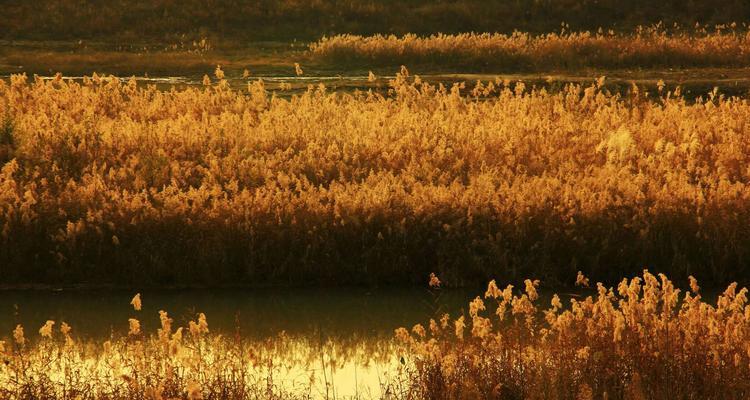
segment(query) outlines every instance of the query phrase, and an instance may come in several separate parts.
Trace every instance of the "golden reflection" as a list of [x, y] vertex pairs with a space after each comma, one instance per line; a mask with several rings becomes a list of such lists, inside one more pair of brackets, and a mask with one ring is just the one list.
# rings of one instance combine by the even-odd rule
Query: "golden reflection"
[[39, 330], [39, 335], [29, 340], [25, 337], [21, 325], [14, 330], [12, 342], [0, 342], [4, 362], [0, 367], [0, 393], [3, 399], [22, 398], [29, 390], [41, 397], [81, 399], [122, 398], [145, 398], [154, 399], [183, 398], [200, 399], [221, 392], [221, 398], [343, 398], [347, 397], [382, 398], [390, 389], [399, 372], [394, 341], [387, 339], [357, 338], [315, 340], [308, 337], [292, 337], [283, 333], [265, 340], [247, 340], [243, 337], [210, 333], [207, 315], [200, 313], [186, 327], [176, 327], [166, 311], [159, 311], [160, 327], [155, 334], [146, 334], [140, 328], [141, 313], [128, 320], [129, 330], [127, 334], [115, 333], [106, 341], [90, 341], [74, 340], [71, 332], [73, 328], [63, 322], [57, 330], [55, 321], [47, 321]]

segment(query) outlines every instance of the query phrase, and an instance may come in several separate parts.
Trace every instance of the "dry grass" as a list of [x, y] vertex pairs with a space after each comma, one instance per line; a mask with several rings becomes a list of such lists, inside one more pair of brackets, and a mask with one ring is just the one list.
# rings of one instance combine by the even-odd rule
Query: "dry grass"
[[288, 43], [246, 43], [221, 49], [215, 49], [210, 41], [204, 39], [197, 41], [176, 41], [170, 44], [140, 44], [116, 45], [109, 43], [81, 41], [71, 42], [31, 42], [25, 41], [0, 43], [0, 71], [21, 71], [49, 76], [61, 72], [67, 76], [82, 76], [94, 72], [124, 76], [195, 76], [215, 69], [217, 64], [239, 76], [245, 68], [249, 68], [254, 72], [269, 70], [289, 70], [289, 59], [302, 57], [303, 50], [298, 50]]
[[75, 53], [48, 51], [44, 52], [36, 51], [14, 51], [5, 51], [6, 55], [3, 62], [8, 68], [22, 66], [25, 71], [37, 71], [42, 74], [49, 74], [58, 71], [64, 71], [72, 73], [95, 70], [128, 75], [134, 74], [138, 75], [159, 73], [176, 75], [194, 72], [198, 70], [203, 71], [211, 70], [216, 64], [230, 64], [226, 59], [214, 56], [209, 59], [205, 56], [187, 53], [169, 53], [165, 52], [139, 53], [111, 51], [100, 51], [88, 53]]
[[688, 103], [676, 91], [648, 97], [636, 88], [622, 96], [599, 89], [603, 81], [586, 86], [570, 85], [555, 93], [525, 87], [522, 83], [484, 82], [468, 94], [458, 85], [450, 89], [431, 86], [403, 71], [393, 83], [391, 95], [327, 93], [322, 86], [290, 98], [275, 97], [258, 81], [241, 91], [230, 90], [223, 80], [200, 89], [161, 91], [98, 76], [79, 84], [62, 79], [30, 82], [20, 75], [0, 85], [0, 258], [4, 282], [63, 282], [163, 284], [210, 284], [418, 282], [432, 269], [453, 283], [535, 276], [560, 283], [577, 270], [611, 280], [649, 265], [682, 280], [689, 274], [714, 282], [748, 277], [749, 190], [750, 108], [747, 100], [716, 95]]
[[411, 398], [431, 399], [744, 399], [750, 395], [750, 307], [747, 303], [747, 289], [732, 284], [719, 296], [716, 304], [712, 305], [702, 299], [697, 282], [690, 277], [690, 290], [683, 294], [663, 275], [655, 276], [645, 271], [642, 276], [624, 280], [614, 289], [597, 284], [597, 294], [582, 299], [571, 299], [569, 306], [564, 306], [556, 294], [548, 306], [540, 303], [537, 291], [538, 281], [527, 280], [522, 290], [514, 290], [511, 285], [501, 290], [492, 280], [482, 301], [479, 296], [468, 306], [469, 314], [452, 320], [448, 315], [430, 321], [427, 328], [417, 324], [410, 331], [400, 327], [396, 333], [405, 346], [405, 353], [410, 363]]
[[412, 34], [401, 37], [378, 35], [373, 36], [341, 35], [324, 38], [310, 45], [310, 53], [316, 60], [347, 65], [375, 66], [428, 65], [439, 68], [458, 67], [486, 70], [541, 71], [588, 68], [612, 69], [621, 68], [658, 68], [722, 66], [745, 67], [750, 65], [750, 35], [745, 29], [735, 30], [736, 25], [716, 27], [712, 32], [704, 28], [688, 31], [667, 32], [658, 25], [650, 28], [640, 28], [632, 34], [599, 31], [595, 33], [563, 31], [559, 33], [540, 35], [518, 32], [509, 35], [468, 33], [452, 35], [440, 34], [422, 37]]

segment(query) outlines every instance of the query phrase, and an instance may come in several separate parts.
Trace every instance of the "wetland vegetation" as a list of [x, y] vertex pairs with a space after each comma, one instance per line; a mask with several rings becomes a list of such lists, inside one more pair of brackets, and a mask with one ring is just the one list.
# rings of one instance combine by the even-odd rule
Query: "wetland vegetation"
[[228, 87], [220, 68], [204, 87], [165, 91], [98, 75], [78, 83], [62, 78], [30, 81], [22, 74], [0, 84], [0, 113], [3, 117], [0, 222], [5, 283], [212, 284], [417, 283], [433, 270], [455, 285], [493, 278], [514, 279], [532, 276], [559, 283], [578, 269], [604, 280], [639, 271], [645, 264], [683, 280], [691, 274], [716, 283], [747, 277], [747, 163], [748, 101], [713, 92], [689, 104], [676, 89], [647, 94], [635, 86], [624, 95], [603, 90], [604, 77], [587, 84], [567, 84], [554, 93], [515, 82], [487, 81], [466, 92], [459, 83], [449, 87], [430, 85], [403, 69], [391, 83], [390, 93], [330, 93], [321, 85], [284, 99], [268, 91], [260, 79], [239, 90]]
[[750, 168], [750, 44], [748, 3], [732, 0], [678, 2], [549, 0], [370, 1], [366, 0], [141, 1], [9, 0], [0, 15], [0, 305], [0, 398], [13, 400], [322, 399], [744, 399], [750, 397], [750, 307], [744, 286], [750, 281]]

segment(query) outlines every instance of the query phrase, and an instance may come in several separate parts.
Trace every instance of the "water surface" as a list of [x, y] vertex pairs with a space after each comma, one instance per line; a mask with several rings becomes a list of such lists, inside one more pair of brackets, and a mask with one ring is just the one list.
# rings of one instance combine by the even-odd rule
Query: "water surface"
[[[81, 289], [63, 290], [33, 289], [0, 291], [0, 337], [8, 339], [16, 324], [23, 324], [27, 338], [33, 342], [39, 340], [38, 330], [47, 320], [64, 321], [72, 326], [75, 340], [92, 341], [97, 346], [112, 337], [122, 337], [128, 333], [128, 318], [140, 319], [144, 333], [153, 334], [159, 326], [158, 310], [166, 310], [174, 320], [174, 327], [185, 326], [200, 312], [205, 312], [211, 333], [230, 336], [239, 333], [243, 341], [272, 349], [274, 382], [287, 389], [309, 387], [312, 398], [382, 398], [387, 383], [397, 378], [401, 357], [393, 340], [394, 328], [410, 326], [446, 312], [458, 315], [479, 290], [462, 289], [433, 291], [422, 288], [389, 288], [385, 289], [349, 288], [265, 288], [260, 289], [179, 289], [145, 290], [141, 292], [142, 309], [136, 312], [129, 303], [135, 293], [130, 290]], [[257, 373], [266, 374], [268, 370], [262, 369]]]
[[459, 313], [478, 291], [466, 289], [443, 290], [439, 296], [423, 288], [392, 288], [388, 289], [344, 288], [264, 288], [260, 289], [184, 289], [146, 290], [141, 292], [143, 308], [136, 313], [129, 303], [135, 292], [130, 290], [81, 289], [63, 290], [0, 290], [0, 333], [8, 334], [19, 323], [31, 328], [43, 325], [46, 320], [65, 321], [72, 326], [78, 336], [95, 339], [107, 337], [114, 333], [127, 332], [128, 318], [138, 317], [147, 332], [155, 331], [159, 324], [158, 310], [166, 310], [178, 325], [184, 326], [200, 312], [206, 313], [211, 330], [218, 333], [233, 334], [239, 329], [243, 336], [260, 340], [277, 335], [282, 331], [291, 336], [311, 338], [388, 338], [398, 326], [411, 326], [444, 312]]

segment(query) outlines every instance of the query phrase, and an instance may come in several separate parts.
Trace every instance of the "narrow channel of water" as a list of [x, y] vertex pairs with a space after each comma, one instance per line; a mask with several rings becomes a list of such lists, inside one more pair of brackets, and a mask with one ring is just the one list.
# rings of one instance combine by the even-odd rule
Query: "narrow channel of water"
[[[520, 74], [430, 73], [418, 74], [426, 82], [433, 84], [442, 84], [449, 87], [455, 83], [465, 83], [468, 91], [479, 81], [486, 83], [497, 80], [506, 80], [511, 83], [524, 82], [527, 88], [536, 87], [555, 91], [570, 83], [589, 85], [600, 75], [607, 75], [604, 88], [614, 93], [625, 93], [630, 90], [633, 84], [656, 95], [660, 81], [664, 82], [664, 90], [673, 90], [679, 86], [684, 97], [690, 101], [699, 96], [705, 96], [717, 87], [721, 94], [728, 96], [748, 97], [750, 93], [750, 69], [727, 69], [705, 70], [690, 70], [660, 71], [592, 71], [575, 74], [558, 73], [548, 74]], [[268, 90], [276, 92], [277, 96], [286, 97], [306, 91], [309, 87], [324, 84], [329, 91], [347, 92], [372, 90], [385, 94], [394, 75], [378, 75], [374, 81], [368, 80], [368, 71], [346, 71], [333, 76], [329, 70], [325, 73], [299, 76], [280, 74], [259, 75], [248, 78], [228, 76], [226, 80], [231, 88], [241, 90], [247, 88], [248, 83], [261, 79]], [[145, 76], [135, 77], [138, 83], [144, 85], [153, 85], [161, 90], [182, 89], [189, 87], [203, 87], [203, 76]], [[66, 78], [79, 82], [83, 80], [83, 76], [66, 76]], [[6, 73], [0, 73], [0, 79], [8, 79], [10, 75]], [[54, 76], [42, 76], [43, 79], [54, 79]], [[125, 82], [131, 77], [118, 77]]]

